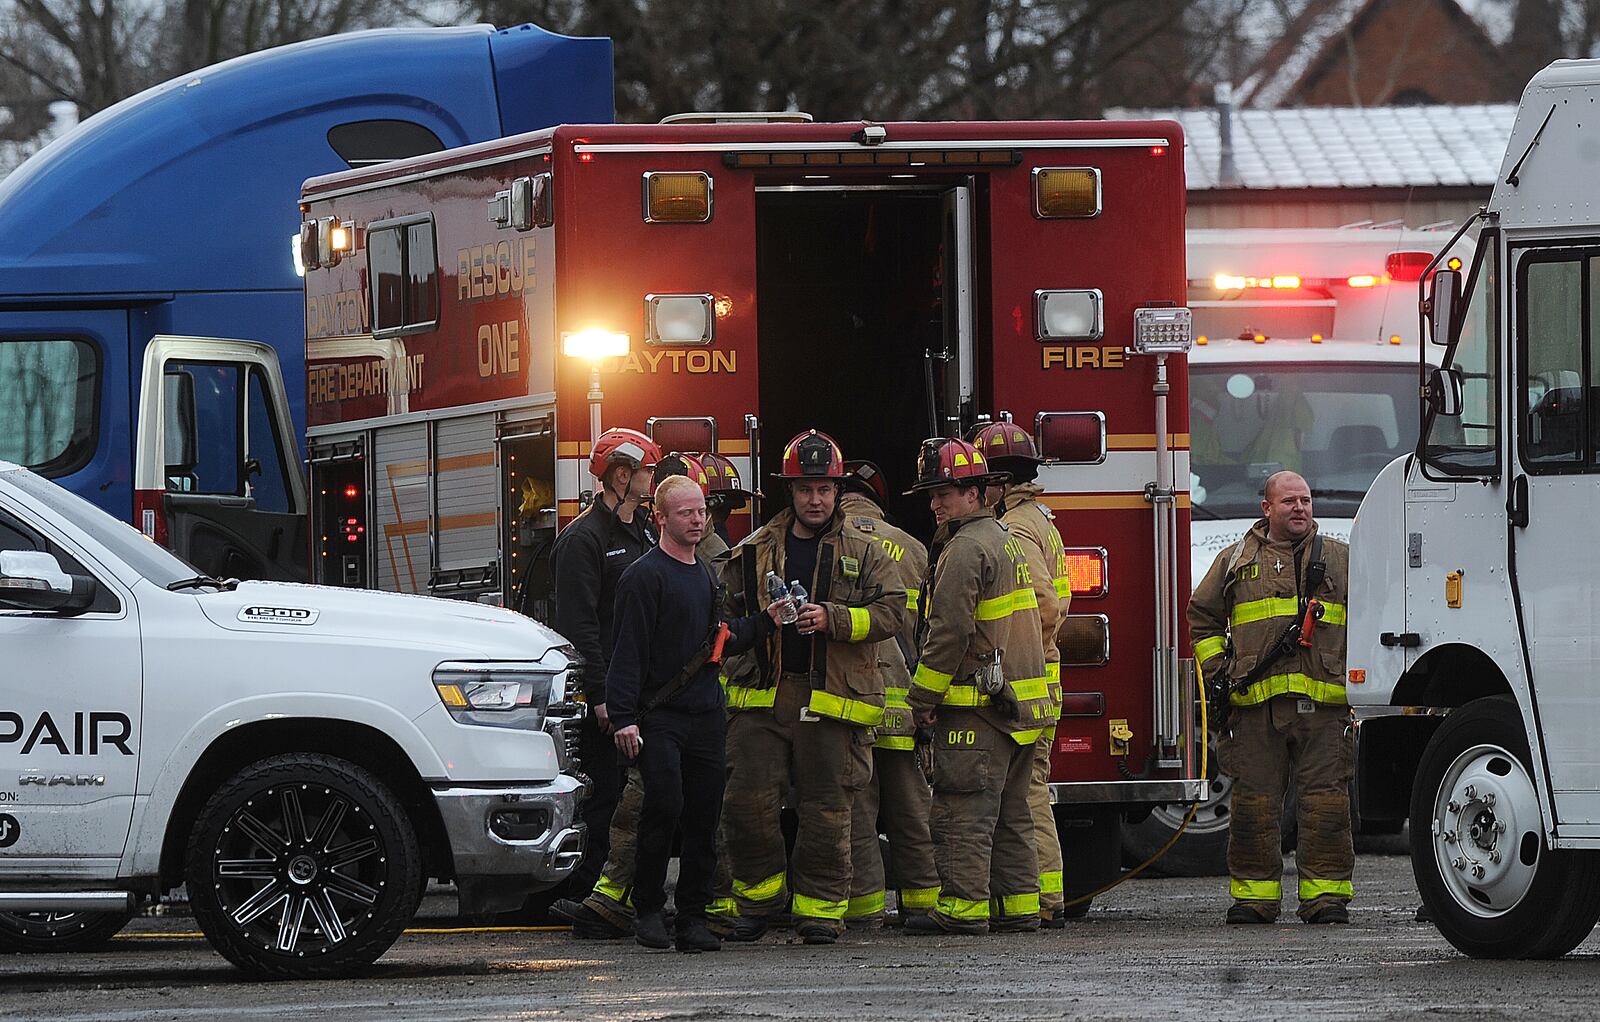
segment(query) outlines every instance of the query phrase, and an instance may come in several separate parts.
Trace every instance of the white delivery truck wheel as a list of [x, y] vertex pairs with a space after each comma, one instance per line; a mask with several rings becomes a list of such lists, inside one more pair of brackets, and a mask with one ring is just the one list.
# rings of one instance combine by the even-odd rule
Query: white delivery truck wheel
[[1600, 917], [1600, 852], [1550, 849], [1544, 840], [1541, 812], [1530, 768], [1529, 750], [1517, 704], [1509, 695], [1476, 700], [1450, 713], [1429, 743], [1420, 761], [1411, 809], [1411, 855], [1418, 888], [1442, 935], [1461, 952], [1480, 958], [1557, 958], [1581, 944]]
[[57, 953], [90, 950], [102, 946], [124, 928], [134, 915], [133, 911], [121, 912], [50, 912], [0, 913], [0, 951], [31, 953]]
[[348, 975], [372, 963], [393, 944], [415, 913], [422, 891], [421, 850], [402, 803], [374, 774], [355, 764], [327, 755], [298, 753], [274, 756], [245, 767], [213, 793], [195, 824], [188, 847], [187, 883], [196, 920], [218, 951], [239, 967], [259, 977], [304, 978]]

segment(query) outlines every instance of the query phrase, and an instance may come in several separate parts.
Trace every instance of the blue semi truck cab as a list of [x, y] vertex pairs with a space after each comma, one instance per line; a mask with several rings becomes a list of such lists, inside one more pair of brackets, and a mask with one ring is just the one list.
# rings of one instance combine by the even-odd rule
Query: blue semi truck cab
[[256, 53], [182, 76], [95, 114], [0, 181], [0, 459], [28, 466], [159, 540], [209, 574], [237, 578], [303, 579], [308, 564], [307, 499], [299, 438], [304, 435], [304, 298], [294, 259], [300, 185], [308, 177], [570, 122], [605, 122], [613, 119], [611, 41], [563, 37], [526, 25], [501, 31], [488, 26], [378, 30], [340, 35]]

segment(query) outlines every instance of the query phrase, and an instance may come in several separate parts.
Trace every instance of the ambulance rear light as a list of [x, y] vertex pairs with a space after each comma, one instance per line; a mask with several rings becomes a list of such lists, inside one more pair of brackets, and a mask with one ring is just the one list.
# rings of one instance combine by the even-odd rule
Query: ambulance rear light
[[1063, 340], [1068, 341], [1096, 340], [1102, 337], [1104, 332], [1103, 293], [1098, 289], [1075, 290], [1038, 290], [1034, 292], [1036, 318], [1036, 339], [1043, 341]]
[[292, 266], [297, 277], [304, 278], [306, 271], [302, 249], [302, 239], [298, 233], [291, 237]]
[[703, 223], [712, 219], [712, 181], [708, 174], [701, 172], [645, 172], [643, 176], [644, 220], [648, 223]]
[[1057, 167], [1053, 168], [1035, 168], [1032, 174], [1036, 216], [1042, 219], [1080, 219], [1098, 216], [1102, 207], [1101, 173], [1097, 167]]
[[645, 299], [645, 335], [647, 343], [669, 345], [687, 345], [708, 344], [714, 337], [714, 295], [707, 294], [646, 294]]
[[326, 268], [336, 266], [344, 256], [354, 251], [356, 230], [353, 223], [332, 217], [323, 217], [316, 222], [316, 246], [317, 254], [316, 265]]
[[715, 452], [717, 448], [717, 426], [715, 418], [710, 416], [679, 416], [675, 417], [651, 417], [646, 420], [646, 433], [665, 452], [687, 452], [694, 453]]
[[1434, 258], [1434, 254], [1424, 251], [1403, 251], [1390, 253], [1386, 260], [1385, 266], [1387, 274], [1392, 280], [1402, 282], [1415, 282], [1421, 279], [1424, 271]]
[[1141, 354], [1163, 354], [1186, 353], [1190, 350], [1192, 339], [1192, 315], [1190, 309], [1179, 306], [1155, 306], [1135, 308], [1134, 349]]
[[1105, 714], [1105, 698], [1103, 692], [1064, 692], [1062, 696], [1061, 717], [1099, 717]]
[[1072, 596], [1091, 599], [1105, 596], [1108, 591], [1108, 553], [1104, 547], [1070, 547], [1065, 550], [1066, 565]]
[[1063, 668], [1101, 666], [1109, 661], [1110, 653], [1109, 624], [1108, 618], [1105, 614], [1087, 615], [1075, 615], [1069, 614], [1058, 631], [1057, 642], [1061, 657], [1060, 662]]
[[1106, 418], [1102, 412], [1047, 412], [1038, 412], [1035, 421], [1035, 445], [1044, 459], [1053, 463], [1096, 465], [1105, 461], [1107, 451], [1106, 438]]

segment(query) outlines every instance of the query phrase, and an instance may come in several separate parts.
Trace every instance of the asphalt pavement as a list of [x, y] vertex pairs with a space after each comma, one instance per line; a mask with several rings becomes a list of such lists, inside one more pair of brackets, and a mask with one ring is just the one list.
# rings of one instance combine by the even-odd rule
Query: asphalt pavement
[[910, 936], [891, 930], [853, 933], [832, 947], [805, 947], [787, 932], [701, 956], [647, 951], [630, 942], [576, 941], [566, 931], [486, 930], [458, 926], [445, 899], [429, 898], [417, 923], [365, 977], [335, 981], [256, 983], [247, 980], [211, 950], [186, 916], [140, 917], [105, 951], [75, 955], [0, 955], [0, 1019], [188, 1020], [218, 1018], [382, 1020], [447, 1019], [745, 1020], [1128, 1019], [1470, 1018], [1474, 1020], [1600, 1017], [1600, 935], [1558, 962], [1480, 962], [1456, 954], [1430, 925], [1412, 919], [1418, 903], [1408, 859], [1394, 855], [1362, 855], [1358, 867], [1350, 927], [1307, 926], [1292, 917], [1292, 903], [1274, 926], [1225, 927], [1225, 879], [1134, 879], [1096, 902], [1087, 917], [1060, 931], [976, 938]]

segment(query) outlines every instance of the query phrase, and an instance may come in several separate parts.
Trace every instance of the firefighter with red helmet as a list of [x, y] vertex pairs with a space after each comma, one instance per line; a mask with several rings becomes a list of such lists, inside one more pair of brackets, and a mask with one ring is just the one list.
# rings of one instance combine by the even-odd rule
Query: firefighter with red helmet
[[1050, 509], [1038, 500], [1044, 489], [1035, 482], [1041, 462], [1029, 433], [1008, 420], [984, 425], [970, 439], [994, 470], [1004, 473], [1008, 481], [990, 489], [989, 498], [997, 517], [1012, 536], [1022, 540], [1039, 609], [1045, 664], [1051, 699], [1051, 721], [1036, 744], [1030, 802], [1040, 863], [1040, 898], [1043, 926], [1057, 929], [1065, 924], [1061, 846], [1049, 793], [1051, 755], [1061, 703], [1060, 652], [1057, 643], [1059, 631], [1066, 618], [1071, 595], [1065, 548]]
[[[768, 580], [799, 583], [807, 594], [795, 621], [724, 664], [729, 711], [724, 812], [732, 887], [741, 918], [730, 939], [758, 940], [774, 917], [790, 911], [798, 934], [808, 944], [831, 944], [843, 930], [851, 889], [852, 806], [871, 776], [873, 729], [884, 717], [884, 678], [878, 667], [878, 646], [904, 628], [906, 592], [877, 537], [846, 517], [838, 502], [844, 472], [842, 452], [831, 438], [812, 429], [793, 438], [784, 450], [780, 477], [789, 487], [790, 505], [732, 550], [722, 563], [733, 615], [753, 614], [773, 602]], [[787, 861], [779, 816], [793, 776], [798, 827], [792, 863]]]
[[551, 549], [551, 569], [555, 584], [554, 628], [575, 646], [583, 661], [582, 689], [589, 709], [581, 728], [580, 757], [592, 784], [583, 804], [583, 817], [588, 829], [584, 859], [572, 877], [575, 891], [595, 885], [605, 886], [602, 869], [609, 852], [608, 828], [621, 791], [622, 775], [612, 738], [604, 685], [611, 647], [616, 584], [624, 570], [656, 544], [656, 536], [640, 506], [651, 489], [653, 467], [662, 455], [656, 444], [642, 432], [626, 428], [610, 428], [594, 440], [588, 469], [595, 480], [594, 496], [588, 507], [561, 531]]
[[926, 493], [937, 524], [932, 550], [931, 576], [921, 588], [918, 662], [907, 696], [917, 725], [933, 729], [933, 797], [931, 825], [941, 889], [932, 912], [906, 921], [910, 933], [1035, 931], [1040, 926], [1039, 867], [1029, 800], [1036, 744], [1052, 720], [1052, 700], [1046, 672], [1039, 612], [1025, 546], [984, 506], [983, 487], [1002, 479], [973, 445], [954, 437], [926, 440], [919, 453], [914, 493]]
[[733, 512], [744, 509], [753, 493], [743, 487], [737, 468], [730, 459], [722, 455], [708, 452], [699, 456], [705, 468], [710, 487], [707, 503], [714, 531], [720, 536], [724, 543], [731, 545], [727, 530], [727, 522]]
[[[939, 889], [929, 822], [931, 791], [915, 747], [915, 729], [906, 697], [915, 650], [915, 612], [918, 594], [927, 563], [927, 550], [915, 537], [887, 522], [882, 506], [888, 494], [882, 471], [871, 461], [852, 461], [845, 464], [844, 495], [839, 499], [844, 514], [859, 528], [876, 536], [906, 589], [908, 613], [904, 627], [894, 639], [879, 645], [879, 666], [885, 675], [886, 695], [884, 720], [877, 726], [873, 754], [873, 776], [855, 803], [852, 825], [852, 889], [845, 920], [848, 925], [870, 925], [885, 915], [888, 881], [894, 881], [900, 921], [932, 909]], [[880, 826], [888, 841], [894, 876], [886, 877], [884, 855], [878, 839]]]

